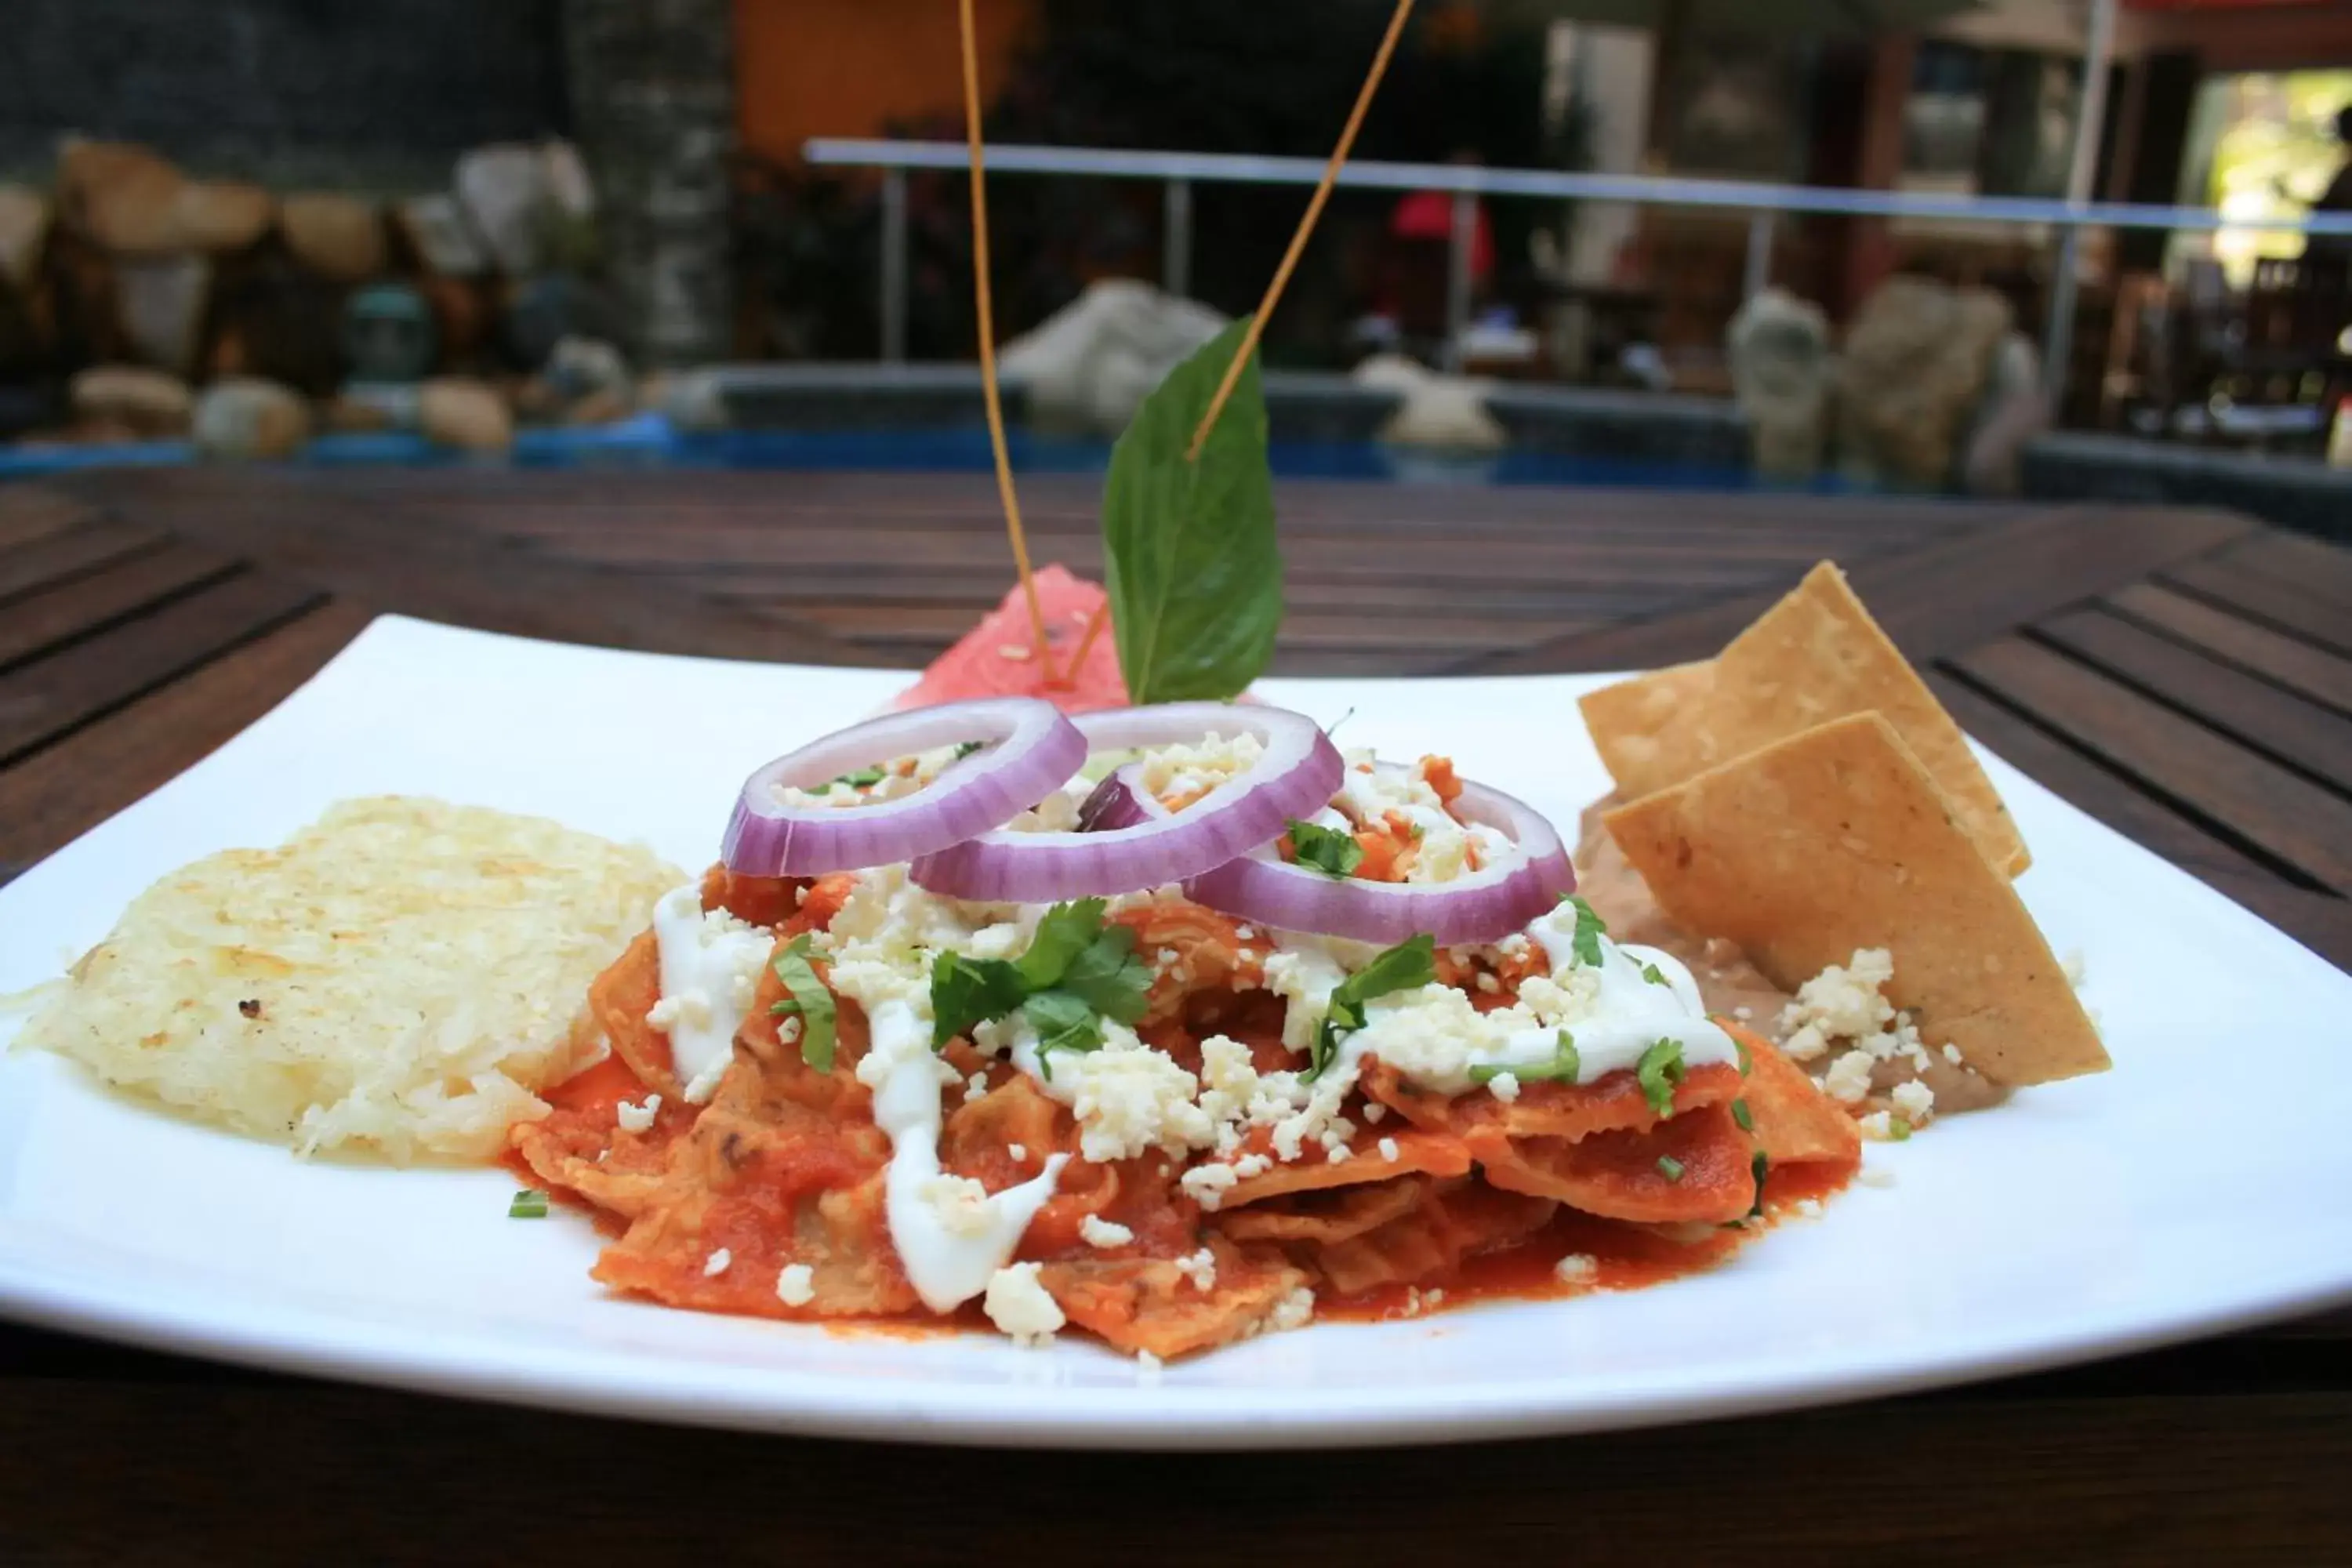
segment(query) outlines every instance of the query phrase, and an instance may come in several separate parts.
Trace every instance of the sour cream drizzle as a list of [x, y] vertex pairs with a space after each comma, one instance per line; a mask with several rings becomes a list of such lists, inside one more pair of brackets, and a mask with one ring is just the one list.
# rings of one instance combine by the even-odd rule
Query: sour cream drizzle
[[944, 1313], [984, 1291], [992, 1274], [1009, 1261], [1027, 1226], [1052, 1194], [1068, 1155], [1049, 1156], [1040, 1176], [989, 1195], [973, 1218], [953, 1227], [929, 1189], [941, 1173], [937, 1145], [941, 1121], [940, 1089], [955, 1076], [930, 1050], [931, 1025], [905, 999], [878, 1000], [868, 1011], [871, 1045], [858, 1075], [874, 1089], [874, 1121], [892, 1140], [892, 1154], [886, 1176], [886, 1215], [890, 1237], [910, 1283], [928, 1308]]
[[664, 895], [656, 904], [653, 921], [658, 946], [661, 1002], [648, 1020], [668, 1034], [675, 1070], [688, 1103], [707, 1101], [732, 1058], [734, 1035], [747, 1014], [761, 968], [773, 946], [772, 933], [717, 911], [705, 915], [698, 886], [687, 885]]
[[[1686, 1068], [1737, 1060], [1738, 1047], [1725, 1031], [1707, 1018], [1696, 984], [1681, 963], [1661, 950], [1600, 940], [1601, 962], [1597, 970], [1579, 963], [1573, 951], [1574, 910], [1567, 906], [1531, 923], [1527, 933], [1550, 959], [1553, 984], [1563, 988], [1592, 984], [1590, 1002], [1559, 1022], [1534, 1023], [1525, 996], [1517, 1007], [1480, 1015], [1463, 993], [1440, 985], [1374, 998], [1365, 1006], [1366, 1026], [1342, 1037], [1335, 1068], [1327, 1078], [1352, 1084], [1365, 1058], [1379, 1058], [1418, 1086], [1448, 1094], [1466, 1091], [1489, 1069], [1550, 1067], [1557, 1061], [1560, 1033], [1565, 1027], [1578, 1052], [1578, 1084], [1591, 1083], [1613, 1071], [1633, 1068], [1660, 1038], [1676, 1042]], [[1285, 1038], [1295, 1048], [1303, 1048], [1346, 973], [1341, 962], [1357, 944], [1335, 945], [1324, 939], [1282, 934], [1277, 942], [1283, 961], [1269, 966], [1269, 983], [1290, 1001]], [[1664, 984], [1646, 979], [1643, 966], [1654, 965]]]

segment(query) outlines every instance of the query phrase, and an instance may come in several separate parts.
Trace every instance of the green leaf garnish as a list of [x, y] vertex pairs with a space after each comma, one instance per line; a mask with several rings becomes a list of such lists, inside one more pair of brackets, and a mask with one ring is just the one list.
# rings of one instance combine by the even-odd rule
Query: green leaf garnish
[[885, 768], [876, 765], [840, 775], [828, 782], [828, 789], [834, 785], [845, 785], [854, 788], [867, 788], [878, 784], [887, 775]]
[[1642, 978], [1648, 984], [1664, 986], [1670, 984], [1655, 963], [1643, 963], [1641, 970]]
[[1101, 1044], [1100, 1018], [1133, 1025], [1145, 1015], [1152, 969], [1135, 952], [1132, 928], [1104, 922], [1105, 901], [1097, 898], [1054, 905], [1041, 918], [1029, 950], [1017, 961], [971, 958], [943, 951], [933, 962], [931, 983], [935, 1051], [980, 1023], [1023, 1011], [1040, 1036], [1041, 1070], [1045, 1053], [1056, 1049], [1095, 1049]]
[[1364, 851], [1351, 834], [1296, 818], [1288, 823], [1288, 836], [1296, 852], [1296, 863], [1343, 879], [1351, 875], [1363, 862]]
[[1681, 1045], [1671, 1038], [1660, 1038], [1645, 1050], [1637, 1064], [1637, 1080], [1654, 1113], [1661, 1117], [1672, 1117], [1675, 1089], [1685, 1075]]
[[549, 1214], [549, 1195], [545, 1191], [538, 1189], [520, 1189], [514, 1194], [509, 1204], [509, 1217], [516, 1219], [547, 1217]]
[[1250, 325], [1243, 316], [1172, 370], [1140, 406], [1112, 452], [1102, 510], [1106, 587], [1121, 673], [1133, 703], [1233, 698], [1264, 672], [1282, 613], [1282, 565], [1276, 542], [1262, 379], [1255, 355], [1244, 368], [1196, 461], [1186, 458], [1192, 435]]
[[771, 1006], [773, 1016], [796, 1015], [801, 1017], [800, 1053], [803, 1063], [815, 1071], [829, 1072], [834, 1063], [836, 1039], [836, 1002], [831, 991], [816, 973], [810, 961], [810, 935], [804, 932], [795, 937], [774, 957], [772, 968], [789, 994]]
[[1059, 988], [1079, 997], [1101, 1016], [1129, 1026], [1138, 1022], [1148, 1009], [1148, 994], [1152, 980], [1152, 969], [1135, 951], [1135, 932], [1125, 925], [1108, 925], [1072, 961], [1060, 978]]
[[1573, 906], [1576, 912], [1576, 921], [1571, 941], [1572, 952], [1578, 962], [1589, 967], [1598, 967], [1602, 961], [1600, 941], [1606, 933], [1606, 924], [1581, 896], [1571, 894], [1563, 895], [1562, 900]]
[[1751, 1178], [1756, 1190], [1753, 1205], [1747, 1218], [1759, 1217], [1764, 1212], [1764, 1187], [1769, 1166], [1769, 1160], [1760, 1148], [1753, 1153], [1751, 1160]]
[[1683, 1163], [1671, 1156], [1662, 1155], [1657, 1158], [1656, 1168], [1670, 1181], [1680, 1181], [1685, 1173], [1685, 1168]]
[[1024, 1003], [1029, 991], [1016, 964], [1004, 960], [971, 958], [944, 950], [935, 957], [931, 970], [930, 996], [934, 1016], [933, 1050], [942, 1049], [950, 1039], [968, 1035], [978, 1023], [1007, 1016]]
[[1100, 931], [1107, 902], [1098, 897], [1055, 904], [1041, 917], [1028, 951], [1015, 963], [1024, 982], [1032, 990], [1045, 989], [1057, 984], [1076, 956], [1091, 943]]
[[980, 752], [985, 748], [986, 743], [979, 741], [970, 741], [960, 743], [955, 749], [953, 760], [960, 761]]
[[1104, 1042], [1099, 1016], [1084, 999], [1066, 990], [1046, 990], [1029, 996], [1020, 1010], [1040, 1037], [1036, 1051], [1041, 1077], [1052, 1081], [1051, 1054], [1058, 1049], [1087, 1053], [1099, 1048]]
[[1731, 1103], [1731, 1113], [1736, 1123], [1743, 1131], [1753, 1132], [1754, 1125], [1751, 1110], [1744, 1099], [1735, 1099]]
[[1555, 1081], [1575, 1084], [1580, 1078], [1580, 1058], [1570, 1032], [1564, 1027], [1556, 1031], [1556, 1051], [1550, 1062], [1523, 1065], [1479, 1065], [1469, 1068], [1469, 1077], [1474, 1083], [1486, 1084], [1507, 1074], [1523, 1081]]
[[1375, 997], [1400, 991], [1416, 989], [1434, 982], [1434, 938], [1423, 932], [1380, 952], [1363, 968], [1336, 985], [1313, 1044], [1310, 1068], [1302, 1078], [1309, 1081], [1320, 1076], [1336, 1060], [1341, 1038], [1365, 1026], [1364, 1006]]

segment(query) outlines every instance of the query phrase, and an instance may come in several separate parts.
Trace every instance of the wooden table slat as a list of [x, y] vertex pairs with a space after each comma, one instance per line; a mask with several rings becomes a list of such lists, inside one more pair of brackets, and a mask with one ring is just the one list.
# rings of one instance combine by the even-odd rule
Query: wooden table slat
[[2216, 558], [2191, 561], [2168, 568], [2160, 574], [2161, 581], [2263, 622], [2335, 654], [2352, 655], [2352, 607], [2344, 600], [2273, 576], [2241, 563]]
[[119, 703], [199, 666], [320, 602], [323, 596], [312, 587], [284, 578], [247, 571], [232, 574], [139, 619], [114, 637], [72, 646], [17, 666], [0, 678], [0, 763], [5, 763]]
[[2127, 585], [2106, 597], [2104, 603], [2126, 616], [2264, 677], [2287, 689], [2346, 714], [2352, 714], [2352, 660], [2150, 582]]
[[174, 542], [123, 559], [24, 597], [0, 616], [0, 669], [66, 640], [90, 634], [121, 618], [236, 572], [235, 560], [204, 548]]
[[[2163, 563], [2200, 554], [2242, 536], [2252, 524], [2226, 514], [2189, 511], [2129, 514], [2078, 510], [2039, 512], [1855, 565], [1848, 575], [1888, 635], [1913, 660], [1924, 662], [1996, 636], [2058, 609], [2120, 588]], [[1647, 668], [1712, 656], [1791, 586], [1801, 570], [1751, 593], [1723, 598], [1675, 614], [1571, 636], [1466, 668], [1484, 673]]]
[[2114, 763], [2338, 893], [2352, 888], [2352, 802], [2274, 763], [2250, 755], [2210, 730], [2044, 647], [2013, 637], [1992, 642], [1947, 661], [1950, 667]]
[[72, 735], [0, 772], [0, 881], [155, 789], [258, 719], [349, 642], [373, 616], [371, 611], [346, 603], [323, 603], [204, 663], [179, 679], [79, 729]]
[[54, 532], [32, 542], [0, 550], [0, 605], [135, 553], [160, 546], [168, 536], [159, 531], [110, 521], [102, 521]]
[[2352, 781], [2352, 725], [2342, 724], [2325, 709], [2103, 611], [2084, 608], [2038, 623], [2035, 633], [2074, 655], [2190, 714], [2209, 727], [2228, 732], [2302, 770], [2325, 785], [2335, 780], [2337, 793]]

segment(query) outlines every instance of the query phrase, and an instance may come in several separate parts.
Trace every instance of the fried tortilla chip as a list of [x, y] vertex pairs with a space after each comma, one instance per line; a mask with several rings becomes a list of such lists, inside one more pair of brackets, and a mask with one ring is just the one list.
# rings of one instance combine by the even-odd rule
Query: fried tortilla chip
[[1873, 710], [1882, 713], [1953, 802], [1961, 821], [1992, 864], [2012, 878], [2031, 862], [2017, 828], [1955, 722], [1866, 611], [1833, 563], [1815, 565], [1800, 585], [1736, 638], [1710, 663], [1673, 667], [1589, 695], [1580, 705], [1596, 745], [1622, 794], [1633, 800], [1675, 785], [1704, 770], [1836, 718]]
[[1953, 1044], [1985, 1079], [2008, 1087], [2032, 1084], [2104, 1069], [2109, 1059], [2062, 969], [2021, 901], [1962, 825], [1958, 810], [1887, 721], [1873, 711], [1826, 722], [1607, 814], [1607, 826], [1673, 919], [1688, 930], [1737, 942], [1774, 983], [1790, 991], [1831, 963], [1843, 963], [1857, 948], [1886, 946], [1895, 959], [1889, 997], [1911, 1013], [1930, 1045]]
[[1808, 1164], [1853, 1164], [1861, 1159], [1860, 1138], [1852, 1117], [1827, 1097], [1806, 1072], [1759, 1035], [1734, 1025], [1725, 1026], [1748, 1049], [1751, 1069], [1745, 1082], [1743, 1097], [1749, 1107], [1755, 1145], [1767, 1155], [1772, 1170]]

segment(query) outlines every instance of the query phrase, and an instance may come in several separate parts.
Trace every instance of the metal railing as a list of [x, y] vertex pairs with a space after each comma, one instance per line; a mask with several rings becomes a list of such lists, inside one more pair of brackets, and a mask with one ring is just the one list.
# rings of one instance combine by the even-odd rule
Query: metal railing
[[[1743, 182], [1422, 163], [1350, 162], [1337, 181], [1347, 187], [1450, 193], [1453, 198], [1446, 298], [1448, 368], [1457, 368], [1471, 299], [1470, 261], [1478, 197], [1490, 196], [1737, 211], [1749, 214], [1742, 286], [1750, 296], [1769, 283], [1776, 219], [1784, 212], [2047, 228], [2058, 238], [2042, 353], [2054, 396], [2070, 353], [2080, 236], [2084, 227], [2205, 232], [2228, 227], [2352, 237], [2352, 215], [2232, 221], [2214, 208], [2004, 197], [1965, 197]], [[986, 148], [989, 173], [1160, 181], [1164, 185], [1163, 288], [1182, 296], [1188, 280], [1193, 183], [1314, 185], [1325, 173], [1321, 159], [1012, 145]], [[970, 155], [963, 142], [820, 138], [805, 142], [803, 155], [812, 165], [883, 170], [881, 337], [885, 360], [904, 360], [906, 345], [906, 174], [911, 170], [963, 170]]]

